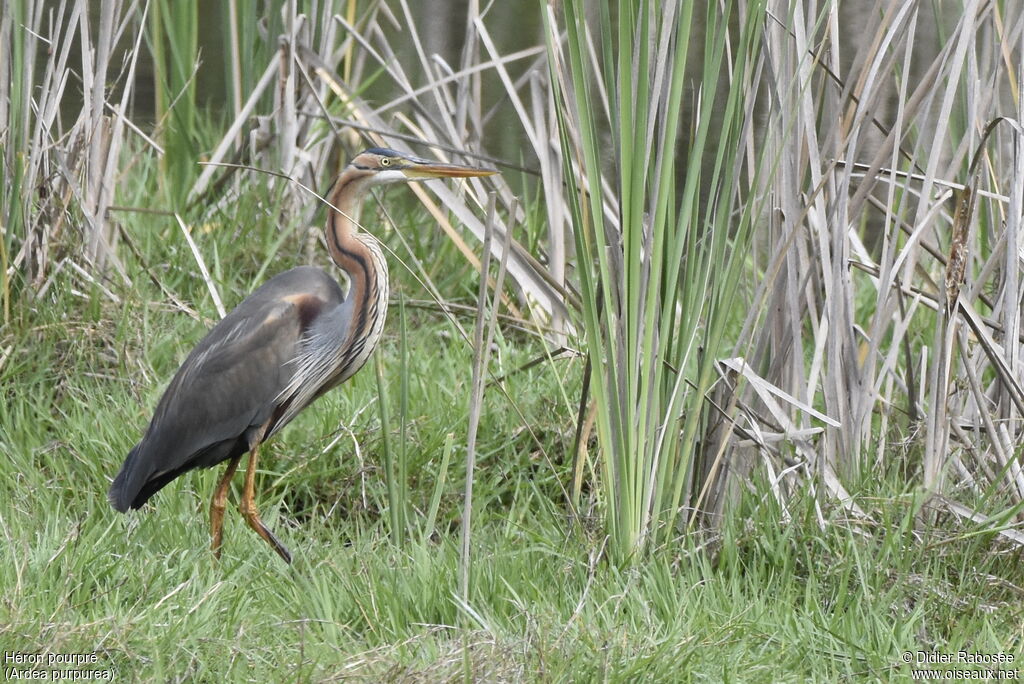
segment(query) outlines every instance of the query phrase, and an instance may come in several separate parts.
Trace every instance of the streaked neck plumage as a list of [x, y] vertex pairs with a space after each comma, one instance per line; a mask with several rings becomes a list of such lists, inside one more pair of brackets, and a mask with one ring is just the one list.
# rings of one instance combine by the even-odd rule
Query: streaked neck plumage
[[[329, 197], [332, 207], [328, 209], [326, 228], [326, 240], [332, 259], [349, 277], [350, 285], [346, 299], [353, 311], [351, 330], [345, 346], [360, 356], [363, 349], [372, 350], [380, 336], [386, 312], [389, 291], [387, 266], [381, 246], [372, 235], [359, 231], [358, 221], [366, 192], [373, 183], [373, 175], [350, 165], [340, 174]], [[356, 366], [362, 366], [363, 358]], [[352, 349], [357, 344], [359, 349]]]

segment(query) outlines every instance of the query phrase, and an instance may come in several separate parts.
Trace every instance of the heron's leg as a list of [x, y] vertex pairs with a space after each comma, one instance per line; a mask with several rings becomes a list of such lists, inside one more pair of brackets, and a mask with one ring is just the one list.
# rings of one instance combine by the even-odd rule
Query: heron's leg
[[241, 458], [240, 454], [229, 462], [211, 500], [210, 512], [211, 534], [212, 539], [211, 548], [216, 558], [220, 557], [222, 540], [223, 518], [226, 505], [227, 491]]
[[262, 522], [254, 501], [254, 482], [257, 465], [259, 442], [251, 446], [248, 468], [246, 474], [244, 487], [240, 505], [240, 511], [251, 528], [273, 547], [276, 551], [287, 563], [291, 563], [291, 555], [288, 550]]

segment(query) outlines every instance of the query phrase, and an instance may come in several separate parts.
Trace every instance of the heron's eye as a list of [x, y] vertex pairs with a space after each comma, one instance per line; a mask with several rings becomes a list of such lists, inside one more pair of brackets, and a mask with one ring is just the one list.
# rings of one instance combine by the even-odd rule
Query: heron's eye
[[386, 167], [391, 165], [391, 160], [388, 158], [383, 158], [380, 160], [380, 164], [382, 167]]

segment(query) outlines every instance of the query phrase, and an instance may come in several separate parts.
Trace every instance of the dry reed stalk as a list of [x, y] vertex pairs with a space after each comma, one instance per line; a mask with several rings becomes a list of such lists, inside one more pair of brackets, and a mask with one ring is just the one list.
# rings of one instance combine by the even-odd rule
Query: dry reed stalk
[[[467, 435], [466, 478], [461, 534], [460, 581], [460, 597], [464, 605], [470, 605], [470, 580], [473, 489], [475, 475], [477, 431], [483, 407], [483, 397], [489, 357], [497, 318], [496, 314], [501, 302], [501, 292], [507, 265], [507, 258], [502, 258], [495, 282], [494, 294], [488, 307], [487, 296], [490, 262], [490, 244], [494, 235], [496, 203], [496, 193], [491, 193], [486, 215], [483, 254], [473, 340], [474, 353]], [[505, 248], [510, 244], [510, 237], [506, 233]], [[508, 255], [508, 248], [501, 253]]]

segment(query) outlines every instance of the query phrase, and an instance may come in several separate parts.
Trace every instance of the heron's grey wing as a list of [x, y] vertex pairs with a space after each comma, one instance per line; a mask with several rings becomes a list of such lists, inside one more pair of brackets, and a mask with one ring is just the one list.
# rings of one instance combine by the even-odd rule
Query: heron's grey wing
[[[325, 307], [336, 307], [341, 296], [339, 287], [332, 281], [335, 292], [309, 286], [308, 277], [295, 284], [279, 276], [261, 287], [214, 327], [189, 355], [163, 394], [144, 438], [130, 453], [110, 489], [109, 498], [116, 509], [137, 508], [156, 491], [183, 472], [197, 467], [210, 466], [249, 450], [246, 432], [267, 422], [274, 414], [281, 391], [287, 386], [294, 371], [294, 360], [304, 333]], [[318, 277], [328, 278], [322, 271], [314, 270]]]

